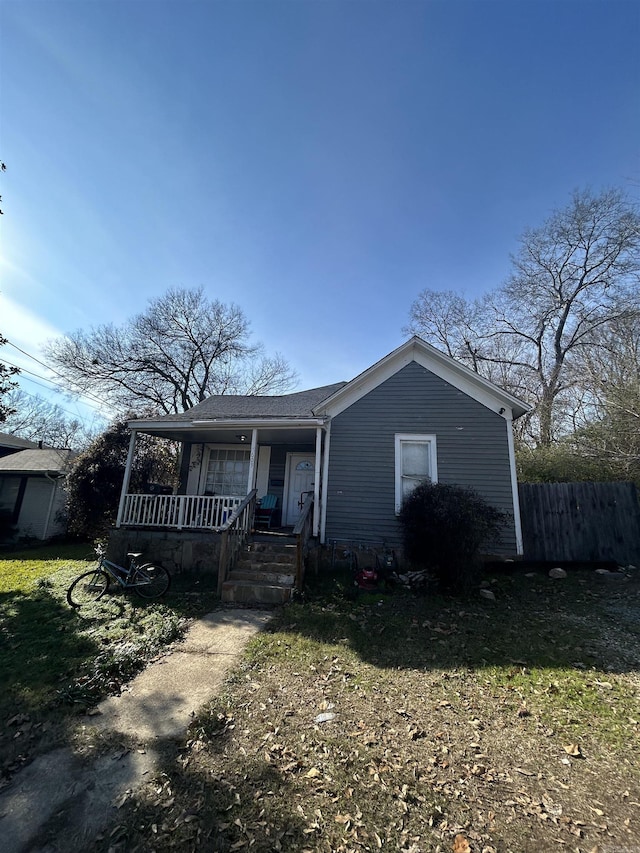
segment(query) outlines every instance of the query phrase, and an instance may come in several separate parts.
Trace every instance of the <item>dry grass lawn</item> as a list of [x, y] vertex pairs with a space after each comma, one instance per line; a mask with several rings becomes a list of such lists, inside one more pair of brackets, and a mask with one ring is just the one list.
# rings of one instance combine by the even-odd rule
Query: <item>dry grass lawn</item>
[[163, 771], [122, 804], [110, 830], [95, 845], [95, 850], [126, 851], [377, 851], [481, 853], [561, 850], [608, 853], [640, 850], [640, 665], [640, 584], [633, 578], [605, 581], [587, 570], [555, 582], [543, 574], [494, 578], [495, 600], [417, 599], [400, 592], [348, 600], [338, 580], [277, 613], [269, 631], [252, 641], [245, 663], [229, 683], [227, 691], [199, 714], [183, 745], [166, 745]]

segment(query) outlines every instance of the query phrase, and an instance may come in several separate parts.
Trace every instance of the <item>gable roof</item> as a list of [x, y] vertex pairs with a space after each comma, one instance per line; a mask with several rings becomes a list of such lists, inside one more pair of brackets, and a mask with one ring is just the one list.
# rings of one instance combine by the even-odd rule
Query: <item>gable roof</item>
[[75, 454], [73, 450], [65, 449], [45, 448], [47, 449], [26, 449], [10, 455], [0, 458], [0, 473], [42, 474], [46, 473], [56, 475], [66, 473]]
[[389, 354], [340, 388], [330, 397], [319, 404], [313, 412], [318, 416], [334, 417], [357, 401], [405, 366], [414, 361], [479, 402], [502, 415], [506, 412], [513, 418], [519, 417], [530, 410], [530, 406], [455, 360], [418, 337], [414, 336]]
[[412, 361], [417, 363], [497, 413], [508, 418], [516, 418], [526, 413], [530, 407], [522, 401], [492, 383], [416, 336], [415, 336], [350, 381], [337, 383], [290, 394], [276, 396], [258, 395], [214, 395], [187, 411], [148, 419], [130, 420], [127, 425], [132, 429], [160, 435], [174, 430], [177, 434], [216, 427], [227, 428], [234, 425], [240, 428], [244, 425], [255, 426], [268, 422], [278, 428], [304, 421], [309, 425], [322, 423], [324, 419], [334, 417]]

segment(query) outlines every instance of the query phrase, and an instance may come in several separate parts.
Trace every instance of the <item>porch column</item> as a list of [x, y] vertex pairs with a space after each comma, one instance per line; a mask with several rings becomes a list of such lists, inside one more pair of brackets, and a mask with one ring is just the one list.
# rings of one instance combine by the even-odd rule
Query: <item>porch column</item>
[[136, 440], [136, 431], [132, 430], [131, 435], [123, 482], [118, 511], [116, 525], [118, 529], [121, 525], [122, 517], [124, 510], [125, 499], [129, 487]]
[[315, 460], [314, 493], [313, 520], [313, 527], [312, 532], [314, 537], [318, 536], [320, 517], [320, 505], [319, 507], [320, 493], [321, 463], [322, 445], [322, 428], [317, 426], [316, 433]]
[[258, 431], [255, 427], [252, 431], [249, 467], [247, 493], [248, 495], [255, 487], [256, 466], [257, 458], [257, 445]]

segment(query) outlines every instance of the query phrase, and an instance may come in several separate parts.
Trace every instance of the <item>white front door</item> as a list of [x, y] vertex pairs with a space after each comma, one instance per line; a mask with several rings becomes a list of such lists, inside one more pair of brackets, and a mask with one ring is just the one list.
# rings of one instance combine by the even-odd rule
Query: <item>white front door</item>
[[289, 453], [287, 457], [287, 477], [286, 490], [284, 498], [284, 513], [283, 524], [287, 526], [295, 525], [299, 518], [302, 510], [301, 502], [306, 498], [305, 492], [313, 492], [315, 480], [315, 455], [306, 453]]

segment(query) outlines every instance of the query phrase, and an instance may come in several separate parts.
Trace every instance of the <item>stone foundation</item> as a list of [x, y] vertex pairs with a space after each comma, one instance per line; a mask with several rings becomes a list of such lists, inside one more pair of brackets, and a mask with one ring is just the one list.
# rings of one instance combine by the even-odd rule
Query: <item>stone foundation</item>
[[120, 565], [127, 565], [127, 552], [142, 552], [145, 561], [161, 563], [172, 575], [184, 572], [195, 572], [217, 577], [221, 538], [219, 533], [200, 531], [169, 531], [142, 529], [120, 528], [111, 530], [107, 550], [107, 557]]

